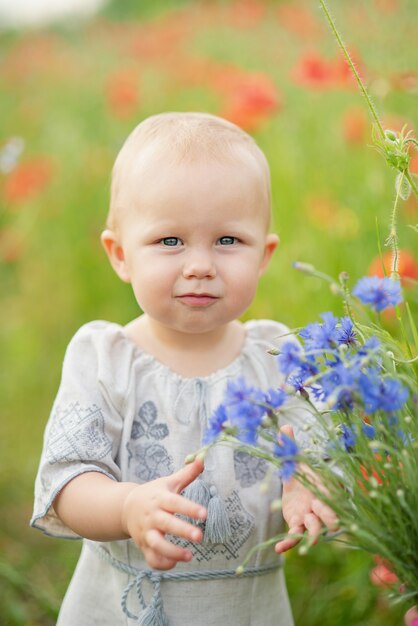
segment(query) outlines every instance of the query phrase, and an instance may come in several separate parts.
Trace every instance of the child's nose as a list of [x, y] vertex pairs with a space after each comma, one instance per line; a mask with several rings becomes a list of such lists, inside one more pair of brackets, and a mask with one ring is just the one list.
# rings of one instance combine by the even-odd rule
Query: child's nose
[[183, 276], [187, 278], [213, 278], [216, 274], [216, 270], [212, 254], [208, 251], [201, 249], [189, 251], [183, 267]]

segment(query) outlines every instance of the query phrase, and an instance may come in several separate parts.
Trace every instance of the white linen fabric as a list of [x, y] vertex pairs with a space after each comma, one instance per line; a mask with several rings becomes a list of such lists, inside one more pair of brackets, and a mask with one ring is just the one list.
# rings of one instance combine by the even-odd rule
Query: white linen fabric
[[[199, 448], [209, 418], [222, 399], [228, 382], [242, 375], [250, 383], [266, 390], [283, 382], [269, 349], [289, 340], [287, 327], [273, 321], [259, 320], [245, 323], [246, 337], [241, 353], [226, 367], [206, 377], [186, 378], [177, 374], [133, 343], [118, 324], [97, 321], [84, 325], [72, 339], [65, 355], [61, 383], [45, 433], [44, 446], [35, 487], [35, 504], [31, 525], [52, 536], [77, 538], [76, 534], [58, 519], [52, 506], [55, 497], [70, 480], [85, 472], [98, 471], [117, 481], [145, 482], [170, 474], [183, 466], [186, 456]], [[235, 570], [251, 548], [281, 531], [283, 522], [280, 513], [271, 511], [271, 501], [280, 496], [281, 488], [279, 477], [266, 462], [234, 448], [221, 445], [211, 449], [205, 461], [204, 480], [215, 488], [224, 503], [231, 527], [230, 537], [222, 544], [181, 542], [192, 550], [194, 557], [190, 563], [179, 563], [173, 572]], [[162, 581], [161, 593], [170, 626], [207, 626], [225, 624], [232, 626], [293, 626], [282, 568], [278, 568], [271, 573], [253, 577], [206, 580]], [[121, 609], [121, 598], [124, 590], [132, 580], [132, 574], [120, 571], [90, 548], [91, 542], [85, 540], [81, 556], [60, 611], [58, 626], [116, 626], [133, 623]], [[149, 569], [141, 552], [131, 540], [100, 543], [113, 558], [137, 570]], [[284, 422], [293, 424], [298, 435], [310, 416], [296, 402], [285, 414]], [[251, 566], [280, 565], [280, 558], [271, 548], [256, 553]], [[139, 613], [138, 600], [132, 592], [127, 603], [131, 613]], [[153, 593], [150, 585], [144, 580], [142, 591], [147, 602]], [[270, 478], [268, 494], [262, 493], [259, 482]]]

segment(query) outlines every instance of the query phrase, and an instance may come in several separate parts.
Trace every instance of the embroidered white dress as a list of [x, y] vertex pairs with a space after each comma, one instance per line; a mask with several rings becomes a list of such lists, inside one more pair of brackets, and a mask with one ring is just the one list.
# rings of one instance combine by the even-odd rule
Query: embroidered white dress
[[[61, 383], [45, 433], [44, 447], [35, 487], [35, 504], [31, 525], [52, 536], [74, 538], [78, 536], [58, 519], [52, 507], [53, 500], [67, 482], [84, 472], [99, 471], [117, 481], [146, 482], [171, 473], [181, 468], [187, 455], [199, 449], [208, 418], [221, 401], [227, 382], [239, 376], [264, 389], [277, 386], [282, 382], [273, 356], [267, 353], [270, 348], [279, 346], [288, 328], [275, 322], [260, 320], [245, 323], [246, 339], [240, 355], [225, 368], [205, 377], [184, 378], [137, 347], [125, 334], [121, 325], [101, 321], [91, 322], [80, 329], [69, 344], [64, 361]], [[272, 470], [265, 461], [225, 446], [217, 446], [210, 451], [205, 463], [204, 480], [215, 487], [225, 506], [231, 529], [229, 538], [222, 544], [205, 543], [187, 544], [195, 556], [190, 563], [180, 563], [171, 572], [233, 571], [239, 566], [250, 549], [283, 529], [281, 515], [270, 511], [271, 500], [279, 496], [281, 487], [277, 476], [273, 473], [268, 494], [260, 492], [260, 483]], [[279, 556], [270, 548], [256, 554], [251, 566], [279, 566], [259, 576], [188, 580], [162, 580], [161, 595], [170, 626], [292, 626], [293, 622]], [[135, 620], [128, 618], [142, 611], [134, 583], [136, 570], [149, 569], [140, 551], [131, 540], [101, 543], [84, 540], [83, 550], [60, 612], [58, 626], [114, 626], [134, 624]], [[298, 433], [309, 414], [296, 406], [289, 410], [285, 421], [293, 424]], [[147, 579], [141, 585], [142, 600], [149, 604], [154, 590]], [[126, 595], [125, 613], [121, 607], [121, 598], [130, 582], [132, 588]], [[98, 554], [97, 547], [108, 555], [107, 561]], [[126, 565], [125, 571], [114, 566], [115, 562]]]

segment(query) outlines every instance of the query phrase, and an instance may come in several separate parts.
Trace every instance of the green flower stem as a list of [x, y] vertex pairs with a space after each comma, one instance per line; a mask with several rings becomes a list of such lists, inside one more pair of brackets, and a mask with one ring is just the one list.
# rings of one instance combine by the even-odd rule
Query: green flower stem
[[401, 177], [397, 186], [397, 191], [392, 212], [390, 224], [390, 232], [387, 240], [385, 245], [390, 245], [392, 249], [393, 258], [391, 272], [391, 278], [399, 279], [398, 266], [398, 260], [399, 250], [398, 246], [397, 223], [397, 219], [398, 207], [403, 178], [406, 174], [402, 171]]
[[374, 105], [366, 88], [359, 74], [341, 37], [333, 19], [324, 0], [320, 0], [320, 5], [324, 12], [333, 33], [356, 80], [360, 90], [365, 99], [371, 114], [376, 124], [383, 139], [385, 138], [384, 130]]

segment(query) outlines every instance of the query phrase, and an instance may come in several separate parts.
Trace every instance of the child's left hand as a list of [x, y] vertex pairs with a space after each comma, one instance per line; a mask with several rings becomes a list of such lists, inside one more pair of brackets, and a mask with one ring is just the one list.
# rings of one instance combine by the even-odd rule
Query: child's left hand
[[[311, 492], [294, 477], [292, 477], [283, 483], [282, 502], [282, 508], [283, 516], [288, 525], [288, 536], [275, 545], [275, 551], [280, 554], [292, 548], [301, 541], [301, 537], [296, 537], [291, 535], [302, 535], [307, 531], [313, 542], [319, 535], [324, 525], [330, 530], [337, 530], [338, 526], [338, 520], [333, 510]], [[308, 467], [301, 466], [298, 471], [304, 471], [309, 478], [316, 486], [320, 487], [320, 481]], [[281, 432], [293, 438], [293, 430], [291, 426], [287, 425], [281, 428]]]

